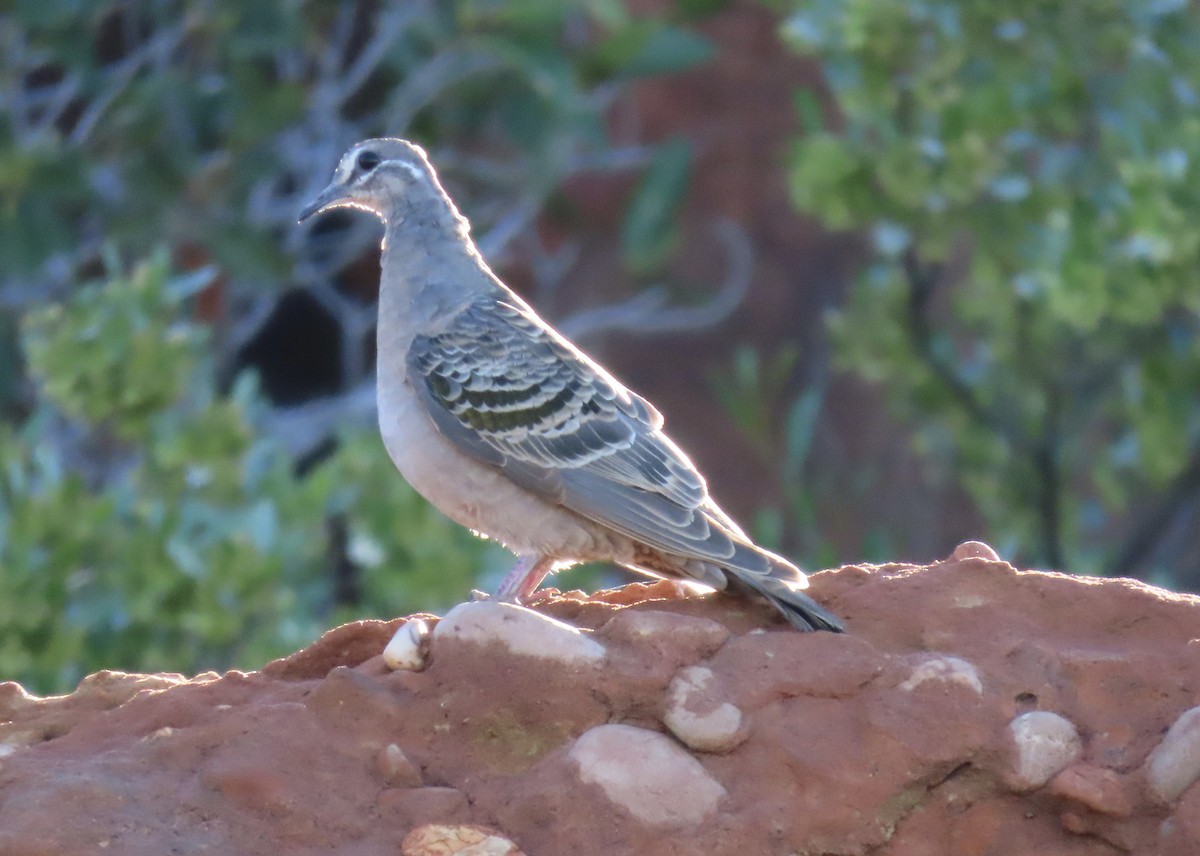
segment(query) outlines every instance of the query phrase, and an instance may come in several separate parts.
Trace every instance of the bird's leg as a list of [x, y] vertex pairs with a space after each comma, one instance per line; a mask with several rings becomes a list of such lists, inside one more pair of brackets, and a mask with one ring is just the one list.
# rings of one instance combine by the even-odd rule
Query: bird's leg
[[521, 555], [512, 568], [499, 585], [494, 596], [499, 601], [522, 603], [530, 597], [553, 567], [556, 561], [552, 558], [536, 555]]

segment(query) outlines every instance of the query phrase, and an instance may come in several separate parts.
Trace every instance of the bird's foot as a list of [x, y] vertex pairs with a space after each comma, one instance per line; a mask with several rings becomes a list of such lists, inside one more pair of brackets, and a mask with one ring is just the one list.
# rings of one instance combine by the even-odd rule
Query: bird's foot
[[527, 598], [519, 598], [516, 596], [504, 596], [499, 592], [493, 594], [477, 589], [473, 589], [470, 593], [470, 599], [472, 602], [491, 601], [501, 603], [509, 603], [518, 605], [522, 605]]
[[533, 555], [518, 556], [514, 566], [501, 582], [493, 596], [497, 601], [518, 604], [523, 603], [529, 599], [545, 577], [554, 568], [555, 558]]

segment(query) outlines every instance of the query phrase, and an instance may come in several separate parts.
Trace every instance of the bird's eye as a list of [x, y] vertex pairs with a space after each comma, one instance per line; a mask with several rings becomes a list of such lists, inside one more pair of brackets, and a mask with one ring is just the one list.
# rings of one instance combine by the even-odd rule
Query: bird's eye
[[380, 164], [381, 160], [380, 156], [375, 151], [367, 150], [359, 154], [357, 160], [357, 166], [361, 171], [366, 172], [370, 171]]

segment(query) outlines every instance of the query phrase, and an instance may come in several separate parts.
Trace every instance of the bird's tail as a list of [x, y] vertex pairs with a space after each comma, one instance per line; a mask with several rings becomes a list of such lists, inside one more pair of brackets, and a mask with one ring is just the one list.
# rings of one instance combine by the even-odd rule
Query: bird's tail
[[[834, 632], [844, 632], [844, 626], [841, 620], [802, 591], [807, 582], [805, 576], [787, 561], [763, 551], [772, 561], [772, 571], [778, 575], [727, 566], [727, 589], [749, 591], [764, 598], [777, 608], [792, 625], [802, 631], [824, 630]], [[792, 576], [795, 580], [788, 580], [784, 576]]]

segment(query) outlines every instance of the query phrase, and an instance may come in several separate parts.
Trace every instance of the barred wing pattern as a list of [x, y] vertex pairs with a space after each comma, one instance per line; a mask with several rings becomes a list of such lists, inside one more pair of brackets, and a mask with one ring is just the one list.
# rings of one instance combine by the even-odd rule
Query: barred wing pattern
[[[408, 355], [409, 378], [441, 433], [468, 455], [498, 468], [518, 484], [589, 519], [663, 552], [765, 574], [771, 571], [770, 559], [749, 545], [740, 530], [709, 500], [703, 479], [680, 450], [660, 430], [663, 418], [645, 401], [629, 391], [520, 306], [489, 296], [474, 299], [446, 328], [433, 335], [415, 337]], [[722, 588], [724, 579], [714, 578], [711, 583]]]

